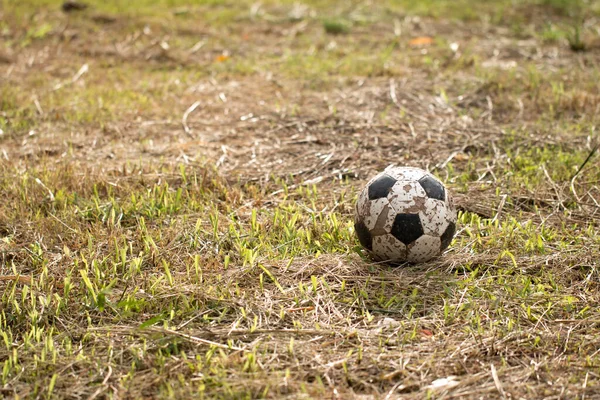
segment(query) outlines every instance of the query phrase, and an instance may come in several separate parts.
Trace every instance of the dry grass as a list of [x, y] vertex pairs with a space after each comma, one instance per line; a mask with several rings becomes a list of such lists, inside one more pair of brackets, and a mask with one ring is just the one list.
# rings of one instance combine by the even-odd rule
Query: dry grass
[[[598, 232], [600, 166], [597, 162], [598, 86], [598, 2], [531, 1], [517, 6], [503, 0], [477, 5], [466, 2], [305, 2], [202, 1], [193, 7], [178, 1], [94, 2], [86, 9], [64, 13], [57, 1], [0, 2], [0, 233], [0, 395], [9, 398], [437, 398], [597, 398], [600, 392]], [[389, 164], [420, 166], [434, 172], [447, 183], [461, 209], [458, 233], [448, 253], [430, 263], [394, 268], [365, 259], [351, 230], [355, 195], [368, 178]], [[569, 32], [577, 28], [586, 51], [572, 52]]]

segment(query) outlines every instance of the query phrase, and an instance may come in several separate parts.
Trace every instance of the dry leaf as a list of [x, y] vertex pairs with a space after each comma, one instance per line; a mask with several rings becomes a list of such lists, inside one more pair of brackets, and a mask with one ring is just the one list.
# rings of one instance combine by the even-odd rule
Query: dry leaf
[[449, 376], [447, 377], [434, 380], [431, 384], [426, 387], [426, 388], [431, 390], [442, 389], [448, 389], [457, 386], [460, 382], [458, 381], [456, 376]]
[[468, 158], [470, 158], [468, 154], [460, 153], [459, 153], [453, 158], [457, 161], [465, 161], [470, 159]]
[[410, 40], [409, 43], [410, 46], [427, 46], [432, 44], [433, 42], [433, 38], [427, 36], [423, 36], [421, 37], [417, 37]]
[[422, 335], [430, 337], [433, 336], [433, 332], [431, 330], [425, 329], [421, 329], [420, 332]]

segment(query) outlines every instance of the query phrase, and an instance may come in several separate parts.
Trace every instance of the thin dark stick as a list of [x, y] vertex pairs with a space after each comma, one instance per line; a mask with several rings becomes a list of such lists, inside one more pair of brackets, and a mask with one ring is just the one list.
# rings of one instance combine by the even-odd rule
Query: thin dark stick
[[593, 156], [597, 150], [600, 144], [600, 143], [597, 143], [591, 151], [587, 157], [581, 165], [573, 176], [572, 176], [571, 180], [572, 182], [582, 170], [589, 161]]

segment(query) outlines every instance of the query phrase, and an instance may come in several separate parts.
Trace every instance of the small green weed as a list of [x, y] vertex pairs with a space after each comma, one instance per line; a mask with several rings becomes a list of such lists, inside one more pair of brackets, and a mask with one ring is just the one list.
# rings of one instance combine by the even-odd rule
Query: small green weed
[[338, 20], [327, 20], [323, 21], [323, 27], [325, 31], [329, 34], [337, 35], [342, 34], [346, 34], [350, 32], [350, 26], [347, 21], [336, 19]]

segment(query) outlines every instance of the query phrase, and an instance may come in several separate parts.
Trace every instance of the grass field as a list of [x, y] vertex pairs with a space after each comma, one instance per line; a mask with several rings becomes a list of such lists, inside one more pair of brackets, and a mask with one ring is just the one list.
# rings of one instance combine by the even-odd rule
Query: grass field
[[[0, 398], [127, 399], [131, 398], [284, 399], [600, 399], [600, 165], [596, 153], [600, 115], [600, 2], [591, 0], [455, 0], [257, 1], [245, 0], [89, 0], [87, 9], [63, 11], [57, 0], [0, 0]], [[460, 209], [458, 232], [447, 253], [431, 262], [394, 268], [373, 263], [363, 254], [353, 232], [353, 208], [358, 192], [370, 177], [390, 164], [416, 166], [430, 170], [446, 183]]]

